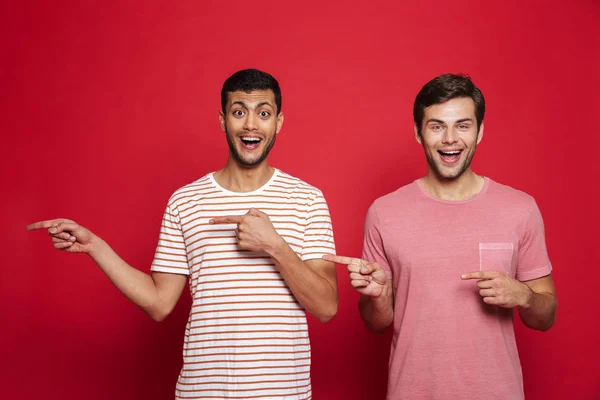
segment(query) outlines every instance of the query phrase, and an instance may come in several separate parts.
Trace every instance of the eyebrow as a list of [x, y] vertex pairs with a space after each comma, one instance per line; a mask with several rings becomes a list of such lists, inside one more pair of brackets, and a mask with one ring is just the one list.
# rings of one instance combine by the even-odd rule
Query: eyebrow
[[[236, 105], [236, 104], [241, 106], [247, 110], [249, 110], [249, 108], [247, 104], [242, 101], [236, 101], [232, 103], [231, 106]], [[272, 104], [267, 101], [265, 101], [258, 103], [256, 106], [257, 109], [262, 107], [266, 105], [272, 108], [274, 108]]]
[[[430, 119], [429, 119], [425, 122], [428, 124], [432, 122], [443, 124], [447, 123], [446, 122], [438, 119], [432, 118]], [[473, 122], [473, 119], [471, 118], [464, 118], [456, 121], [455, 123], [469, 122]]]
[[257, 104], [257, 108], [260, 108], [266, 105], [272, 108], [274, 108], [272, 104], [270, 102], [266, 101], [262, 102], [261, 102]]
[[445, 122], [441, 120], [437, 119], [435, 119], [431, 118], [426, 121], [426, 124], [428, 124], [432, 122], [443, 124], [445, 124]]
[[236, 101], [232, 103], [231, 106], [236, 105], [236, 104], [241, 106], [246, 109], [248, 109], [247, 105], [244, 102], [240, 101]]

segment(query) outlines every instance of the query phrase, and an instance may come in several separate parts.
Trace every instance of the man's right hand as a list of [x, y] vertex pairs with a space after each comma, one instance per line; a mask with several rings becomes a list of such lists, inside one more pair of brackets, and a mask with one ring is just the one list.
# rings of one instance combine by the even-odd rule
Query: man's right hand
[[344, 264], [348, 266], [350, 284], [361, 294], [376, 298], [382, 295], [384, 288], [388, 281], [385, 272], [379, 264], [362, 259], [333, 255], [325, 255], [322, 259], [340, 264]]
[[44, 229], [48, 229], [48, 232], [56, 249], [63, 250], [72, 253], [89, 253], [92, 247], [92, 243], [97, 237], [92, 232], [73, 221], [68, 219], [58, 218], [60, 219], [41, 221], [33, 223], [27, 226], [28, 231]]
[[172, 311], [179, 298], [187, 281], [187, 275], [158, 272], [154, 272], [150, 275], [143, 272], [129, 265], [102, 240], [92, 232], [71, 220], [59, 218], [59, 219], [36, 222], [27, 226], [27, 230], [34, 230], [47, 229], [55, 248], [72, 253], [88, 253], [94, 261], [107, 276], [110, 280], [130, 301], [143, 310], [156, 321], [161, 321]]

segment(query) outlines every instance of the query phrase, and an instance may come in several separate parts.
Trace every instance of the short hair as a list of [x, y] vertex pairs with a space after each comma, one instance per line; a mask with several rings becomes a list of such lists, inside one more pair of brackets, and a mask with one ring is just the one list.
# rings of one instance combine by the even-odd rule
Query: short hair
[[221, 93], [222, 110], [225, 112], [228, 99], [228, 93], [238, 91], [249, 93], [256, 90], [271, 90], [274, 94], [278, 115], [281, 111], [282, 103], [281, 91], [278, 83], [276, 79], [268, 73], [255, 69], [246, 69], [237, 72], [232, 75], [224, 82]]
[[414, 123], [417, 127], [419, 136], [421, 134], [422, 124], [424, 116], [424, 109], [432, 105], [444, 103], [455, 98], [471, 98], [475, 105], [475, 113], [477, 121], [477, 128], [478, 132], [483, 121], [485, 112], [485, 101], [482, 92], [474, 85], [469, 76], [462, 74], [443, 74], [433, 79], [423, 86], [417, 95], [414, 103], [413, 112]]

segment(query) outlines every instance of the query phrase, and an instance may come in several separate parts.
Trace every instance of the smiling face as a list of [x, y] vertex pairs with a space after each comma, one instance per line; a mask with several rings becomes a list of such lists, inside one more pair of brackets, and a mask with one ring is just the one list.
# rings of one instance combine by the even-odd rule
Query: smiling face
[[241, 91], [229, 92], [226, 110], [220, 112], [221, 128], [225, 131], [231, 155], [239, 165], [246, 167], [253, 167], [262, 163], [267, 157], [275, 142], [276, 135], [280, 130], [283, 123], [283, 113], [277, 114], [274, 94], [272, 90], [256, 90], [248, 93]]
[[459, 97], [447, 101], [443, 103], [435, 104], [425, 108], [422, 123], [420, 135], [417, 125], [415, 128], [416, 139], [424, 148], [430, 171], [440, 180], [455, 180], [470, 170], [470, 165], [476, 149], [483, 136], [483, 123], [478, 132], [475, 111], [475, 105], [472, 99], [467, 97]]

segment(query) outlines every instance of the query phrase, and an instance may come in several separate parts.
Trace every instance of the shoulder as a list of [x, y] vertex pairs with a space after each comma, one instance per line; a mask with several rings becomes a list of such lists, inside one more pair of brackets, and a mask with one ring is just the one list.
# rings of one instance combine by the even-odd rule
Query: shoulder
[[487, 194], [488, 194], [488, 198], [500, 203], [505, 206], [515, 209], [521, 209], [525, 211], [529, 211], [533, 208], [537, 208], [536, 201], [532, 196], [525, 192], [503, 184], [494, 181], [488, 178], [490, 182]]
[[173, 209], [176, 209], [179, 205], [188, 201], [193, 198], [195, 199], [202, 198], [207, 194], [214, 192], [215, 187], [211, 179], [211, 174], [209, 173], [191, 183], [185, 185], [177, 189], [171, 196], [168, 201], [168, 206]]
[[299, 178], [293, 176], [280, 170], [277, 170], [277, 175], [273, 181], [272, 186], [286, 192], [300, 196], [312, 200], [324, 196], [321, 190]]
[[367, 227], [374, 226], [394, 220], [406, 218], [410, 217], [413, 212], [413, 205], [419, 200], [420, 192], [416, 182], [412, 182], [390, 193], [377, 198], [370, 206], [367, 212], [365, 223]]
[[368, 212], [385, 212], [389, 210], [396, 210], [415, 201], [419, 196], [420, 191], [415, 181], [403, 186], [392, 192], [377, 198], [371, 205]]

